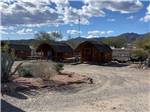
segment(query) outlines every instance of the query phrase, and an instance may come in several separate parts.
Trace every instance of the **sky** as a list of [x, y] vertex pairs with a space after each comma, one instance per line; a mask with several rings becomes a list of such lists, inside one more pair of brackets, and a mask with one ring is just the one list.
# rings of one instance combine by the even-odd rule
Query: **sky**
[[[150, 32], [150, 2], [147, 0], [0, 0], [0, 4], [1, 22], [0, 28], [1, 40], [5, 40], [32, 39], [36, 33], [41, 32], [45, 32], [49, 33], [55, 31], [60, 31], [63, 36], [63, 40], [71, 38], [75, 38], [80, 36], [85, 38], [106, 37], [118, 35], [124, 33], [129, 33], [133, 32], [135, 33], [142, 34]], [[80, 30], [78, 29], [80, 25]]]

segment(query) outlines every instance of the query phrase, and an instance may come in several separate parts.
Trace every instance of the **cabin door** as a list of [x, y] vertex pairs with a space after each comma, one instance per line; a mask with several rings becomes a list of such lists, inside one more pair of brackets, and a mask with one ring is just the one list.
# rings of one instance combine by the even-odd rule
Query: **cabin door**
[[52, 59], [53, 58], [52, 55], [53, 57], [52, 51], [53, 50], [48, 50], [47, 53], [47, 59]]
[[84, 48], [83, 51], [83, 57], [85, 61], [92, 61], [92, 48]]

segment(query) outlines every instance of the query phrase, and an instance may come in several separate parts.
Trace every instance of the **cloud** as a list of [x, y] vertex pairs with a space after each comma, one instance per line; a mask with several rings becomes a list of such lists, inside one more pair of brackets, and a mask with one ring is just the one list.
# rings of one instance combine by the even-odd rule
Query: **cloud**
[[147, 6], [147, 11], [144, 17], [140, 18], [140, 21], [149, 22], [150, 20], [150, 3], [148, 7]]
[[105, 32], [107, 33], [105, 34], [110, 34], [114, 32], [115, 31], [110, 30]]
[[1, 30], [0, 29], [0, 34], [6, 34], [4, 35], [10, 34], [8, 32]]
[[102, 36], [106, 36], [114, 32], [115, 31], [110, 30], [106, 31], [102, 31], [95, 30], [91, 31], [88, 31], [88, 35], [87, 38], [94, 38]]
[[14, 30], [16, 28], [13, 26], [1, 26], [0, 24], [0, 30]]
[[0, 2], [1, 12], [1, 21], [2, 25], [8, 25], [25, 24], [29, 24], [46, 23], [50, 23], [56, 20], [57, 20], [58, 16], [54, 9], [53, 9], [48, 6], [47, 6], [46, 2], [37, 2], [37, 1], [33, 3], [31, 2], [27, 2], [27, 0], [20, 0], [22, 1], [17, 1], [10, 4], [6, 2]]
[[89, 4], [86, 6], [91, 6], [98, 10], [102, 9], [106, 9], [112, 11], [117, 11], [123, 13], [132, 13], [137, 11], [143, 7], [142, 1], [141, 3], [140, 0], [85, 0], [85, 3]]
[[134, 19], [134, 16], [131, 16], [127, 17], [128, 20], [130, 20]]
[[76, 35], [80, 33], [81, 34], [83, 32], [76, 30], [67, 30], [67, 34]]
[[23, 29], [17, 31], [16, 33], [19, 34], [34, 34], [35, 32], [34, 33], [32, 29], [27, 29], [23, 28]]
[[107, 19], [107, 21], [112, 22], [114, 22], [116, 20], [112, 18], [111, 19]]
[[78, 24], [78, 19], [80, 16], [80, 20], [81, 24], [90, 24], [89, 19], [92, 17], [104, 17], [106, 14], [105, 9], [112, 11], [117, 11], [121, 13], [132, 13], [138, 11], [143, 6], [141, 2], [138, 0], [90, 0], [84, 0], [83, 5], [82, 7], [77, 9], [77, 8], [71, 6], [69, 0], [21, 0], [2, 0], [4, 1], [0, 1], [1, 25], [2, 23], [2, 25], [31, 24], [38, 24], [36, 25], [43, 24], [58, 24], [56, 25], [63, 24]]

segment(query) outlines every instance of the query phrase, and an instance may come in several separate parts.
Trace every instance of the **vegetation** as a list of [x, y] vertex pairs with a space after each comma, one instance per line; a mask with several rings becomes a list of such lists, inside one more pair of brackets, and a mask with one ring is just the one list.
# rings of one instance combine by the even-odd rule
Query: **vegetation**
[[52, 62], [33, 62], [29, 64], [25, 65], [24, 65], [19, 69], [18, 70], [19, 75], [25, 77], [33, 76], [34, 77], [39, 77], [45, 80], [48, 80], [53, 76], [57, 74], [58, 74], [57, 69], [56, 71], [55, 63], [51, 61]]
[[10, 48], [9, 43], [7, 41], [4, 46], [2, 48], [2, 52], [7, 53], [10, 55], [12, 55], [10, 56], [14, 59], [16, 59], [15, 52], [15, 50]]
[[58, 73], [60, 73], [63, 69], [64, 65], [61, 63], [57, 63], [56, 65], [55, 63], [55, 68]]
[[10, 43], [6, 43], [2, 48], [1, 61], [1, 81], [4, 82], [8, 82], [10, 77], [11, 77], [12, 73], [11, 75], [11, 69], [13, 65], [15, 57], [15, 51], [12, 49], [10, 49], [9, 44]]
[[33, 44], [34, 47], [36, 48], [40, 43], [47, 42], [55, 41], [59, 39], [62, 39], [62, 34], [59, 32], [54, 32], [48, 33], [44, 32], [40, 32], [36, 34], [35, 35], [34, 39], [36, 40]]
[[131, 58], [135, 59], [144, 60], [148, 57], [148, 53], [146, 51], [142, 50], [136, 50], [131, 53]]
[[108, 38], [106, 38], [102, 40], [103, 42], [104, 43], [110, 46], [113, 46], [117, 48], [125, 47], [127, 45], [127, 41], [126, 38], [120, 37], [116, 38], [112, 37]]
[[57, 32], [45, 33], [47, 32], [38, 32], [40, 33], [35, 34], [35, 39], [41, 41], [54, 41], [62, 38], [62, 37], [61, 33]]
[[1, 55], [1, 81], [4, 82], [8, 82], [11, 75], [11, 69], [13, 65], [14, 61], [14, 60], [10, 54], [6, 52], [3, 52]]
[[30, 66], [28, 65], [24, 66], [21, 66], [18, 70], [19, 76], [24, 77], [31, 77], [32, 76]]
[[143, 39], [137, 39], [135, 42], [136, 47], [141, 48], [150, 53], [150, 34], [149, 36]]

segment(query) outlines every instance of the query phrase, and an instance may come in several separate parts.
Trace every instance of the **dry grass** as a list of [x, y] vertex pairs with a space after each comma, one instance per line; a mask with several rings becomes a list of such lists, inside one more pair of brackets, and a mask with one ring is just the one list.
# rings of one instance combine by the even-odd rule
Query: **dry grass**
[[46, 62], [48, 61], [37, 61], [35, 62], [30, 63], [24, 65], [26, 66], [29, 66], [30, 68], [30, 73], [31, 73], [33, 77], [39, 77], [45, 80], [48, 80], [55, 75], [59, 74], [58, 73], [55, 66], [56, 64], [54, 62], [50, 61]]

